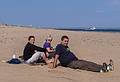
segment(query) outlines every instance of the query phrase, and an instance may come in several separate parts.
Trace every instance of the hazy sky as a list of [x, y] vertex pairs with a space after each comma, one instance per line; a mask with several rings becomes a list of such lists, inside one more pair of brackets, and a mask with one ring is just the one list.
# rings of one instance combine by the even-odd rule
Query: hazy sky
[[0, 0], [0, 22], [2, 23], [17, 24], [32, 25], [36, 26], [53, 27], [79, 27], [92, 25], [106, 27], [120, 27], [120, 0]]

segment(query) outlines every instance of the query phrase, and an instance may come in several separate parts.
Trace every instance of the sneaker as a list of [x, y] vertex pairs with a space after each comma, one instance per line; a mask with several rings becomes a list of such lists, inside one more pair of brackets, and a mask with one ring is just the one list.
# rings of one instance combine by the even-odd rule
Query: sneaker
[[23, 60], [24, 60], [23, 56], [19, 56], [20, 59]]
[[114, 70], [114, 64], [112, 59], [110, 59], [110, 62], [107, 67], [107, 70], [112, 71]]
[[108, 72], [107, 69], [107, 64], [105, 63], [103, 63], [103, 66], [101, 70], [99, 71], [102, 72]]

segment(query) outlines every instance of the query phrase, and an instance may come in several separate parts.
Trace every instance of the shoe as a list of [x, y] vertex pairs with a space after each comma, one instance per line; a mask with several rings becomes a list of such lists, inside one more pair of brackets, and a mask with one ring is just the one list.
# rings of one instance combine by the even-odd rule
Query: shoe
[[105, 63], [103, 63], [102, 70], [101, 68], [100, 72], [108, 72], [107, 69], [107, 64]]
[[110, 63], [108, 64], [107, 69], [109, 71], [113, 71], [114, 69], [114, 63], [112, 59], [110, 59]]
[[20, 59], [23, 60], [24, 60], [23, 56], [19, 56]]

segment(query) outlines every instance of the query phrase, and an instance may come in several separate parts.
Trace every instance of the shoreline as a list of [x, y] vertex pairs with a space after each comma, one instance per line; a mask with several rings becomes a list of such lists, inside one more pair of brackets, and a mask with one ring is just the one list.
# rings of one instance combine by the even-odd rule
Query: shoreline
[[51, 30], [55, 30], [64, 31], [77, 32], [98, 32], [111, 33], [120, 33], [120, 29], [112, 29], [114, 28], [110, 29], [98, 29], [92, 30], [79, 28], [56, 28], [50, 27], [52, 28], [48, 27], [33, 27], [27, 26], [29, 27], [25, 26], [19, 26], [15, 25], [15, 26], [10, 25], [12, 26], [8, 25], [9, 26], [4, 25], [0, 25], [0, 28], [25, 28], [38, 29], [44, 29], [49, 30], [47, 29]]

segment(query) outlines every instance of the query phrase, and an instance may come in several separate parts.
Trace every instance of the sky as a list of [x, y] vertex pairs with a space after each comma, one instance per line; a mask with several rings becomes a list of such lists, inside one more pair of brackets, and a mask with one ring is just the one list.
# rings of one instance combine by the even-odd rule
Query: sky
[[120, 28], [120, 0], [0, 0], [0, 23], [14, 24], [21, 25], [30, 25], [44, 27], [59, 27], [57, 28], [64, 27], [69, 27], [67, 28], [74, 27], [87, 27], [91, 25], [93, 25], [97, 27], [106, 28]]

